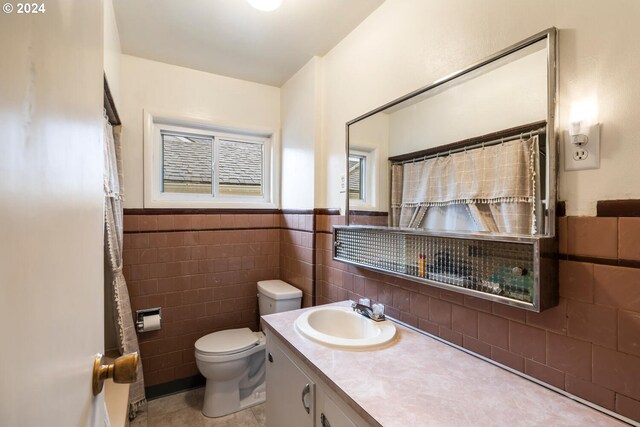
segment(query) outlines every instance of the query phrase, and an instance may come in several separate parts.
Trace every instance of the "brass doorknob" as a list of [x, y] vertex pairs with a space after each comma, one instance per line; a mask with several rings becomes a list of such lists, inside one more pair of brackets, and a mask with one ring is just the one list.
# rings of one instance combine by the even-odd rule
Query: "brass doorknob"
[[136, 381], [137, 377], [137, 368], [139, 361], [139, 354], [135, 352], [118, 357], [110, 364], [103, 364], [105, 357], [102, 353], [96, 354], [94, 361], [92, 387], [94, 396], [100, 393], [103, 387], [103, 383], [105, 379], [112, 378], [115, 383], [132, 383]]

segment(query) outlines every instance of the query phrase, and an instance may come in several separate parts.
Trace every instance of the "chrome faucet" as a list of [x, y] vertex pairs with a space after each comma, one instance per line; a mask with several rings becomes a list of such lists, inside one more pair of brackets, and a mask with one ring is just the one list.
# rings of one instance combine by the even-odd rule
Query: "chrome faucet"
[[351, 306], [354, 311], [368, 318], [377, 322], [382, 321], [386, 319], [384, 314], [380, 313], [375, 313], [371, 307], [359, 303], [353, 302]]

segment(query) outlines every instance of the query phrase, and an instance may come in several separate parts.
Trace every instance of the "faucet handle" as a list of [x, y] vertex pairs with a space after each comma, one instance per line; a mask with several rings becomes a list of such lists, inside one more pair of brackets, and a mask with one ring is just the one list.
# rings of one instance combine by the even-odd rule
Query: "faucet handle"
[[384, 316], [384, 305], [380, 303], [376, 303], [378, 304], [373, 304], [372, 308], [374, 316], [375, 316], [379, 317]]
[[371, 307], [371, 303], [369, 298], [364, 297], [359, 299], [359, 304], [367, 307]]

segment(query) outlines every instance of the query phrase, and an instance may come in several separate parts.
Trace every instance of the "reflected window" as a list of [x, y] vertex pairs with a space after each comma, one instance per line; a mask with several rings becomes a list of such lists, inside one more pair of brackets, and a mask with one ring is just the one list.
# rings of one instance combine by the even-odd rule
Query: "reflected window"
[[351, 154], [349, 157], [349, 199], [354, 200], [365, 201], [366, 170], [366, 155], [361, 155]]

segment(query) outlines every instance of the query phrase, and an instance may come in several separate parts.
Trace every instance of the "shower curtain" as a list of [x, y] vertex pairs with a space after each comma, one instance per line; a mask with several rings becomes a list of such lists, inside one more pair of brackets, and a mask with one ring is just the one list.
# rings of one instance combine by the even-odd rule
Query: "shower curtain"
[[[128, 291], [122, 269], [123, 263], [122, 257], [123, 245], [123, 226], [122, 195], [120, 183], [122, 179], [120, 128], [113, 129], [105, 115], [104, 174], [105, 208], [105, 249], [108, 268], [107, 280], [111, 286], [115, 324], [120, 354], [126, 354], [140, 351], [132, 315]], [[140, 362], [137, 368], [137, 381], [129, 386], [129, 419], [133, 419], [142, 405], [146, 404], [142, 366]]]
[[536, 202], [536, 194], [539, 190], [538, 151], [538, 135], [527, 139], [521, 139], [420, 161], [392, 165], [391, 208], [393, 225], [401, 227], [446, 230], [484, 231], [523, 234], [535, 234], [537, 227], [536, 216], [540, 209]]

